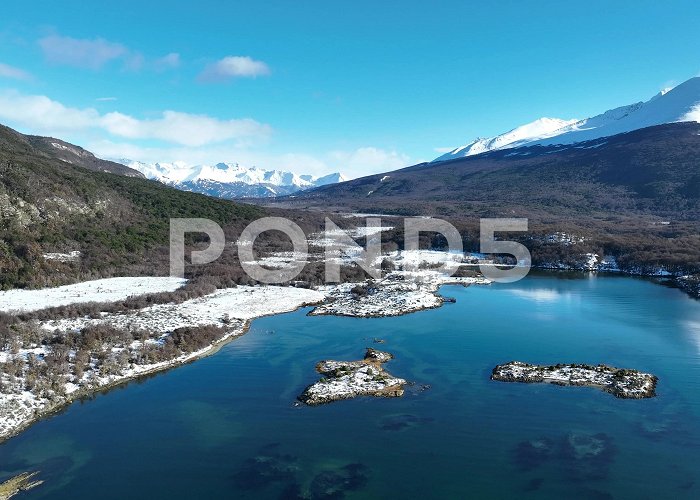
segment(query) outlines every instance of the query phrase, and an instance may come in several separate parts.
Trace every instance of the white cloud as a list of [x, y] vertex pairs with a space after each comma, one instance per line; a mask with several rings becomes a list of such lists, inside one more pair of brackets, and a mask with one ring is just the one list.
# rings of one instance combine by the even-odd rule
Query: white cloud
[[35, 95], [24, 95], [14, 91], [0, 93], [0, 118], [29, 127], [33, 132], [67, 131], [85, 129], [92, 127], [99, 122], [100, 116], [98, 112], [92, 108], [77, 109], [68, 107], [45, 96]]
[[204, 115], [197, 115], [173, 111], [164, 111], [161, 118], [150, 120], [140, 120], [118, 112], [108, 113], [101, 118], [101, 124], [109, 133], [122, 137], [134, 139], [157, 139], [193, 147], [235, 139], [261, 137], [270, 136], [271, 128], [252, 119], [243, 119], [221, 120]]
[[124, 61], [124, 68], [130, 71], [139, 71], [144, 66], [145, 62], [145, 57], [140, 53], [132, 53], [126, 57]]
[[31, 74], [23, 70], [0, 62], [0, 77], [8, 78], [27, 81], [34, 79]]
[[247, 56], [229, 56], [207, 66], [199, 76], [199, 80], [207, 82], [223, 81], [235, 78], [253, 78], [270, 74], [270, 69], [266, 63], [255, 60]]
[[112, 101], [116, 101], [117, 99], [117, 97], [100, 97], [95, 99], [97, 101], [103, 102]]
[[[16, 91], [0, 91], [0, 121], [32, 133], [55, 136], [74, 141], [101, 157], [112, 158], [125, 158], [149, 162], [166, 162], [183, 161], [190, 164], [211, 164], [221, 161], [239, 162], [243, 165], [292, 171], [305, 174], [324, 175], [333, 172], [341, 172], [351, 178], [393, 170], [411, 165], [411, 157], [397, 151], [368, 146], [349, 150], [323, 151], [317, 153], [261, 151], [250, 146], [270, 137], [272, 131], [270, 126], [248, 118], [223, 120], [209, 116], [166, 110], [154, 117], [140, 118], [116, 111], [103, 113], [92, 107], [78, 108], [67, 106], [44, 95], [26, 95]], [[112, 98], [99, 98], [106, 101]]]
[[87, 39], [81, 39], [58, 35], [52, 35], [39, 39], [38, 43], [42, 50], [46, 59], [51, 63], [98, 70], [113, 61], [121, 61], [123, 68], [129, 71], [139, 71], [145, 66], [160, 71], [178, 67], [180, 63], [180, 57], [178, 53], [171, 53], [147, 63], [146, 57], [138, 51], [131, 50], [123, 44], [109, 41], [101, 38]]
[[680, 121], [691, 121], [700, 122], [700, 104], [697, 104], [687, 113], [682, 117], [681, 117]]
[[179, 67], [181, 63], [180, 54], [173, 52], [155, 60], [154, 65], [157, 70], [163, 70], [175, 68]]
[[160, 117], [155, 119], [140, 119], [118, 112], [101, 114], [93, 108], [70, 108], [45, 96], [21, 94], [15, 91], [0, 93], [0, 119], [7, 120], [28, 127], [34, 132], [47, 133], [82, 130], [95, 130], [102, 131], [114, 136], [132, 139], [156, 139], [171, 143], [193, 147], [233, 140], [255, 140], [267, 138], [271, 133], [271, 127], [248, 118], [223, 120], [203, 115], [197, 115], [168, 110], [162, 112]]
[[124, 45], [107, 41], [101, 38], [89, 39], [79, 39], [57, 35], [50, 35], [39, 40], [38, 42], [47, 60], [56, 64], [62, 64], [77, 67], [83, 67], [95, 70], [99, 69], [107, 63], [113, 60], [128, 57], [130, 52]]
[[334, 164], [338, 166], [340, 170], [354, 177], [358, 177], [387, 171], [409, 166], [411, 159], [406, 155], [393, 150], [389, 151], [374, 147], [362, 147], [350, 152], [340, 151], [334, 151], [329, 155]]

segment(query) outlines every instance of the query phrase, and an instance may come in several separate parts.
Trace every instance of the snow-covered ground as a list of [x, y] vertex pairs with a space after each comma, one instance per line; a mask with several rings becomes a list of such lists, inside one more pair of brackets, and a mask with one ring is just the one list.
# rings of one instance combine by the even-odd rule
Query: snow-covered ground
[[[189, 300], [179, 304], [159, 304], [139, 310], [116, 314], [103, 314], [101, 318], [74, 318], [43, 323], [41, 327], [52, 332], [77, 331], [89, 325], [104, 324], [133, 331], [144, 330], [163, 338], [176, 329], [182, 327], [216, 326], [226, 328], [226, 334], [211, 345], [194, 352], [184, 354], [166, 361], [147, 364], [131, 364], [118, 374], [102, 376], [93, 371], [87, 371], [80, 381], [66, 382], [65, 387], [67, 396], [50, 401], [27, 391], [0, 394], [0, 439], [8, 436], [41, 414], [70, 401], [72, 393], [83, 393], [120, 382], [140, 375], [165, 369], [203, 356], [214, 346], [244, 333], [249, 321], [257, 317], [291, 311], [307, 304], [318, 303], [326, 297], [318, 291], [289, 287], [259, 286], [253, 287], [241, 286], [235, 288], [219, 290], [209, 295]], [[41, 356], [48, 354], [45, 347], [19, 349], [16, 354], [2, 353], [1, 361], [6, 362], [12, 359], [26, 359], [29, 353]], [[144, 345], [140, 342], [135, 342], [139, 348]], [[120, 351], [118, 347], [111, 351]], [[154, 343], [149, 340], [144, 343]]]
[[55, 260], [61, 262], [71, 262], [79, 260], [82, 254], [81, 252], [76, 250], [77, 251], [73, 251], [66, 253], [59, 253], [55, 252], [43, 254], [43, 258], [47, 260]]
[[[67, 398], [56, 398], [52, 400], [40, 397], [29, 391], [23, 391], [19, 393], [0, 393], [0, 440], [8, 437], [22, 428], [41, 415], [49, 412], [53, 409], [60, 407], [71, 401], [74, 395], [79, 391], [83, 393], [119, 383], [147, 373], [152, 373], [196, 359], [206, 354], [213, 346], [209, 346], [198, 351], [181, 355], [171, 360], [157, 363], [134, 365], [124, 370], [118, 375], [100, 376], [94, 372], [87, 373], [79, 384], [68, 381], [65, 385]], [[242, 334], [245, 330], [238, 324], [216, 343], [219, 344]], [[18, 356], [26, 356], [26, 353], [20, 352]]]
[[0, 312], [29, 312], [48, 308], [74, 304], [93, 302], [113, 302], [140, 295], [173, 291], [184, 285], [187, 280], [171, 277], [119, 277], [84, 282], [75, 284], [52, 288], [33, 290], [16, 289], [0, 292]]
[[318, 233], [311, 234], [309, 237], [309, 245], [312, 247], [323, 247], [337, 245], [341, 242], [340, 238], [347, 236], [354, 238], [370, 237], [378, 234], [384, 231], [388, 231], [394, 229], [394, 226], [388, 226], [372, 227], [360, 226], [356, 228], [344, 230], [345, 229], [340, 229], [325, 231]]
[[231, 320], [251, 320], [258, 317], [292, 311], [305, 304], [312, 304], [320, 302], [325, 299], [325, 295], [318, 291], [300, 288], [272, 286], [238, 286], [238, 287], [218, 290], [211, 294], [176, 304], [158, 304], [140, 310], [114, 314], [105, 314], [100, 318], [95, 319], [84, 317], [52, 321], [44, 323], [43, 328], [55, 331], [78, 330], [90, 325], [105, 324], [118, 328], [130, 330], [147, 330], [151, 332], [167, 333], [181, 327], [220, 326], [227, 326]]

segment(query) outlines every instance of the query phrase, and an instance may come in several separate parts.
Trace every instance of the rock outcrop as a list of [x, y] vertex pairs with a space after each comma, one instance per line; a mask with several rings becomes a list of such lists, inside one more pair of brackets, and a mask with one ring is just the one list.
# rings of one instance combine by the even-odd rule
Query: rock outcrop
[[657, 376], [630, 369], [621, 369], [605, 365], [567, 364], [560, 364], [549, 366], [534, 365], [515, 361], [495, 366], [490, 379], [505, 382], [541, 383], [549, 383], [565, 386], [586, 386], [598, 388], [619, 398], [638, 399], [654, 397], [657, 381]]
[[399, 397], [403, 395], [406, 380], [393, 376], [384, 370], [382, 364], [394, 358], [392, 354], [374, 349], [368, 347], [364, 359], [356, 361], [339, 361], [327, 360], [317, 363], [316, 370], [324, 376], [317, 382], [307, 387], [297, 399], [308, 405], [318, 405], [344, 399], [349, 399], [360, 396]]

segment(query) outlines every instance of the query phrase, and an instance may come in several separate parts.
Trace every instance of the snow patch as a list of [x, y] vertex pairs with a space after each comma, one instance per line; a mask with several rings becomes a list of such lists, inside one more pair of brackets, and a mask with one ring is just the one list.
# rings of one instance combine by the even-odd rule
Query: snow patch
[[90, 281], [58, 287], [34, 290], [16, 289], [0, 292], [0, 312], [30, 312], [48, 308], [80, 303], [97, 302], [113, 302], [140, 295], [174, 291], [186, 283], [186, 279], [170, 277], [119, 277]]

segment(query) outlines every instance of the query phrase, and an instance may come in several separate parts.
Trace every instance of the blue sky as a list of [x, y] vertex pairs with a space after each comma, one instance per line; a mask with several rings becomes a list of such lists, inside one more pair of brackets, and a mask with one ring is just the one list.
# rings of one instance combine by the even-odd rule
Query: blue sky
[[224, 2], [131, 1], [87, 3], [61, 0], [33, 2], [4, 0], [0, 22], [0, 122], [28, 133], [54, 135], [79, 144], [103, 156], [164, 161], [183, 160], [189, 162], [238, 161], [242, 164], [320, 174], [339, 170], [354, 176], [397, 168], [436, 157], [439, 149], [457, 146], [476, 137], [494, 135], [540, 117], [581, 118], [621, 105], [649, 98], [660, 89], [700, 74], [700, 3], [695, 1], [623, 1], [363, 2]]

